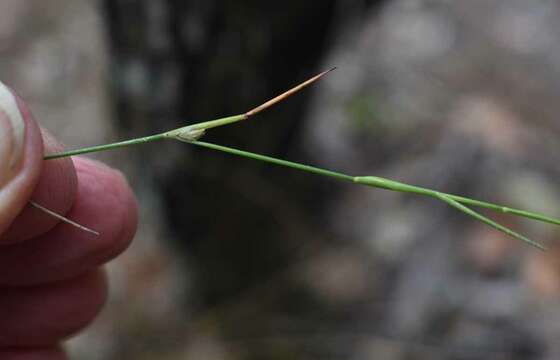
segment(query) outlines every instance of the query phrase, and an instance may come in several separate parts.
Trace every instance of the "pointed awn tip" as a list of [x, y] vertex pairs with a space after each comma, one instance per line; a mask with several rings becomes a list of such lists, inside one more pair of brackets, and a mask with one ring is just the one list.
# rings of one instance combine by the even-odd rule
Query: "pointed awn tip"
[[300, 91], [306, 87], [317, 81], [327, 74], [335, 70], [336, 67], [331, 68], [331, 69], [324, 71], [317, 75], [305, 81], [283, 93], [266, 102], [251, 110], [245, 113], [245, 117], [248, 118], [258, 113], [263, 111], [272, 106], [286, 99], [292, 95]]

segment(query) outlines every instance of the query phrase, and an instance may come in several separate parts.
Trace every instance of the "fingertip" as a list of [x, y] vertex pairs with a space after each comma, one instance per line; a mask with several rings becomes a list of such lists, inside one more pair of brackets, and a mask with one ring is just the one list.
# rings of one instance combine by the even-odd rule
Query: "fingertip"
[[[18, 164], [11, 164], [10, 168], [15, 170], [14, 174], [1, 181], [0, 186], [0, 234], [2, 234], [11, 224], [20, 212], [26, 205], [30, 196], [38, 181], [42, 163], [43, 151], [43, 146], [39, 128], [29, 110], [22, 99], [9, 90], [9, 94], [5, 92], [3, 96], [12, 96], [18, 109], [0, 109], [0, 115], [5, 124], [8, 119], [9, 114], [13, 120], [13, 112], [17, 110], [22, 117], [17, 120], [23, 122], [23, 135], [22, 154], [18, 158]], [[9, 121], [7, 126], [14, 126]], [[4, 85], [0, 83], [3, 88], [6, 89]], [[8, 149], [8, 151], [14, 151], [14, 149]]]
[[121, 173], [95, 161], [76, 158], [75, 163], [78, 179], [78, 193], [74, 204], [67, 217], [76, 222], [91, 229], [98, 231], [100, 235], [96, 236], [65, 223], [60, 223], [48, 233], [21, 243], [5, 246], [0, 253], [0, 284], [7, 286], [27, 286], [60, 281], [74, 277], [109, 261], [124, 251], [129, 245], [135, 233], [137, 224], [137, 206], [132, 190]]
[[0, 346], [4, 347], [47, 346], [68, 338], [89, 325], [99, 313], [105, 304], [108, 296], [108, 287], [106, 275], [102, 270], [95, 270], [73, 279], [65, 281], [41, 286], [17, 288], [3, 288], [0, 300], [0, 313], [2, 320], [2, 326], [0, 326]]

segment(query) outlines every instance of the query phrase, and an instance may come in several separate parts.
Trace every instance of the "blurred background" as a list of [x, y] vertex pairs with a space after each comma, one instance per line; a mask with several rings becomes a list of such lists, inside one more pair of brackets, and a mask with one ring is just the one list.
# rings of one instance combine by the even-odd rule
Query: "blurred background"
[[[0, 78], [26, 98], [39, 122], [72, 148], [151, 134], [186, 124], [243, 112], [325, 68], [340, 67], [324, 80], [250, 122], [213, 130], [206, 137], [209, 141], [357, 175], [377, 175], [560, 216], [559, 118], [560, 102], [560, 3], [550, 0], [449, 1], [445, 0], [342, 0], [265, 2], [250, 0], [4, 0], [0, 2]], [[560, 248], [555, 227], [495, 214], [491, 217], [551, 246], [542, 254], [431, 200], [351, 185], [170, 142], [94, 155], [125, 172], [138, 194], [141, 210], [141, 226], [133, 246], [110, 266], [112, 294], [104, 313], [86, 333], [68, 342], [75, 359], [497, 359], [560, 359]]]

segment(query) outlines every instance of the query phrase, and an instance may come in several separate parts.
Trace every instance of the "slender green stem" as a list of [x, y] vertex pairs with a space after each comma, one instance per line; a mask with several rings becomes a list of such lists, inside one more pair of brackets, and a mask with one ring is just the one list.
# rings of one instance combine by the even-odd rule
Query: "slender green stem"
[[[191, 144], [227, 153], [304, 171], [341, 180], [365, 185], [399, 192], [412, 193], [431, 197], [445, 202], [451, 206], [476, 219], [506, 234], [544, 251], [545, 247], [534, 241], [490, 219], [460, 203], [462, 201], [492, 209], [498, 209], [502, 212], [505, 207], [493, 204], [447, 194], [425, 188], [415, 186], [380, 177], [370, 176], [355, 177], [344, 174], [294, 162], [284, 160], [214, 144], [194, 140], [196, 141], [189, 141]], [[510, 213], [523, 214], [527, 213], [531, 215], [533, 219], [549, 218], [541, 215], [519, 210], [507, 208]]]
[[449, 194], [445, 194], [450, 198], [461, 203], [466, 204], [498, 211], [503, 213], [510, 214], [523, 217], [556, 225], [560, 225], [560, 220], [541, 214], [527, 211], [519, 209], [511, 208], [490, 203], [455, 195]]
[[355, 177], [333, 171], [253, 153], [197, 140], [209, 129], [245, 120], [280, 102], [316, 81], [333, 69], [320, 73], [320, 74], [300, 84], [247, 112], [243, 114], [231, 116], [199, 123], [179, 128], [163, 133], [125, 141], [90, 147], [54, 154], [48, 154], [43, 158], [47, 160], [113, 149], [156, 141], [170, 138], [203, 147], [274, 164], [304, 171], [341, 180], [394, 191], [417, 194], [432, 197], [445, 202], [451, 206], [513, 237], [526, 242], [543, 250], [542, 246], [523, 236], [497, 223], [474, 211], [463, 204], [477, 206], [553, 224], [560, 225], [560, 220], [542, 214], [516, 209], [455, 195], [442, 193], [434, 190], [415, 186], [375, 176], [363, 176]]
[[430, 189], [415, 186], [384, 178], [380, 177], [372, 176], [359, 176], [352, 178], [354, 182], [359, 184], [381, 188], [394, 191], [401, 192], [413, 193], [428, 196], [433, 196], [435, 191]]
[[206, 129], [229, 124], [246, 119], [243, 114], [196, 124], [167, 132], [150, 136], [115, 143], [85, 148], [57, 154], [47, 155], [44, 159], [52, 159], [118, 148], [171, 138], [187, 142], [194, 145], [228, 153], [234, 155], [253, 159], [345, 181], [399, 192], [412, 193], [435, 198], [445, 202], [451, 206], [478, 220], [483, 222], [506, 234], [543, 250], [543, 246], [512, 230], [499, 224], [463, 205], [467, 204], [499, 211], [550, 223], [560, 225], [560, 220], [540, 214], [512, 208], [455, 195], [443, 193], [430, 189], [411, 185], [380, 177], [372, 176], [353, 176], [320, 168], [241, 150], [206, 142], [196, 141]]
[[475, 218], [495, 228], [496, 229], [536, 247], [543, 250], [543, 246], [493, 221], [465, 206], [462, 204], [467, 204], [499, 211], [550, 223], [555, 224], [560, 224], [560, 220], [555, 219], [541, 214], [529, 212], [523, 210], [515, 209], [473, 199], [440, 192], [430, 189], [409, 185], [396, 181], [374, 176], [368, 176], [364, 177], [355, 177], [354, 182], [370, 186], [401, 192], [415, 193], [421, 195], [433, 197], [448, 203], [449, 205], [462, 211], [466, 214]]
[[200, 141], [190, 141], [191, 144], [239, 156], [253, 159], [291, 168], [301, 170], [307, 172], [325, 176], [334, 178], [345, 181], [352, 182], [354, 178], [348, 175], [319, 168], [289, 161], [249, 152], [214, 144]]
[[107, 150], [171, 138], [199, 146], [236, 155], [320, 175], [334, 178], [345, 181], [399, 192], [412, 193], [435, 198], [442, 201], [472, 217], [485, 223], [506, 234], [523, 241], [540, 249], [544, 249], [543, 246], [512, 230], [499, 224], [463, 205], [466, 204], [486, 208], [545, 222], [560, 225], [560, 220], [536, 213], [512, 208], [455, 195], [443, 193], [430, 189], [411, 185], [380, 177], [372, 176], [359, 176], [355, 177], [341, 173], [320, 168], [263, 155], [197, 140], [207, 129], [232, 123], [246, 119], [246, 115], [238, 115], [200, 123], [159, 134], [115, 143], [90, 147], [46, 156], [45, 160]]
[[186, 127], [186, 129], [193, 130], [206, 130], [217, 127], [226, 125], [244, 120], [248, 119], [248, 116], [244, 114], [238, 114], [240, 115], [231, 116], [213, 120], [208, 121], [199, 123], [192, 125]]
[[89, 153], [108, 150], [162, 140], [168, 138], [184, 141], [188, 141], [195, 140], [203, 134], [205, 130], [230, 124], [247, 119], [246, 115], [242, 114], [198, 123], [176, 129], [163, 133], [129, 140], [125, 141], [101, 145], [74, 150], [53, 154], [46, 155], [43, 159], [47, 160]]
[[435, 197], [445, 202], [451, 206], [476, 219], [506, 234], [524, 242], [541, 250], [545, 251], [546, 247], [496, 222], [476, 212], [445, 194], [435, 192]]
[[414, 193], [433, 197], [436, 194], [444, 194], [448, 197], [460, 203], [489, 209], [505, 213], [523, 217], [556, 225], [560, 225], [560, 220], [542, 214], [504, 206], [478, 200], [456, 195], [440, 192], [430, 189], [414, 186], [396, 181], [374, 176], [365, 176], [363, 177], [355, 177], [354, 182], [362, 184], [395, 191], [402, 192]]
[[129, 140], [120, 142], [95, 146], [74, 150], [59, 153], [49, 154], [44, 157], [45, 160], [49, 160], [54, 159], [90, 153], [115, 149], [129, 146], [146, 143], [163, 139], [167, 136], [163, 132], [162, 134], [158, 134]]

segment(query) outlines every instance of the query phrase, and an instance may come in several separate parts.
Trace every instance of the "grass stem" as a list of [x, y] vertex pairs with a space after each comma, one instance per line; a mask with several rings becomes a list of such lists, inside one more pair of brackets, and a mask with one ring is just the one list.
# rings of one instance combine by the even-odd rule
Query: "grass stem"
[[48, 154], [44, 156], [44, 160], [48, 160], [72, 156], [81, 155], [83, 154], [97, 152], [110, 150], [129, 146], [148, 143], [166, 138], [165, 137], [165, 133], [161, 134], [153, 135], [140, 138], [133, 139], [125, 141], [107, 144], [89, 147], [68, 151], [57, 153], [52, 154]]
[[380, 177], [374, 176], [354, 176], [276, 158], [206, 142], [196, 141], [190, 141], [191, 144], [202, 147], [273, 164], [333, 178], [340, 180], [393, 191], [405, 193], [411, 193], [431, 197], [442, 201], [468, 215], [506, 234], [524, 242], [541, 250], [546, 250], [544, 246], [496, 222], [473, 210], [462, 204], [465, 203], [501, 211], [507, 208], [509, 213], [525, 217], [529, 214], [531, 219], [545, 221], [555, 224], [560, 221], [540, 214], [511, 208], [472, 199], [444, 193], [434, 190], [411, 185]]
[[[544, 251], [543, 246], [508, 228], [499, 224], [466, 206], [471, 205], [557, 225], [560, 225], [560, 220], [541, 214], [524, 210], [511, 208], [491, 203], [456, 195], [443, 193], [435, 190], [411, 185], [377, 176], [353, 176], [316, 167], [280, 159], [198, 140], [207, 130], [217, 127], [231, 124], [248, 119], [253, 116], [284, 100], [313, 83], [334, 69], [334, 68], [317, 75], [243, 114], [202, 122], [154, 135], [108, 144], [90, 147], [53, 154], [48, 154], [43, 158], [46, 160], [108, 150], [167, 139], [173, 139], [189, 143], [198, 146], [239, 156], [307, 172], [340, 180], [393, 191], [416, 194], [431, 197], [444, 202], [450, 206], [504, 233]], [[33, 203], [33, 205], [52, 215], [71, 223], [76, 226], [81, 227], [81, 225], [76, 224]], [[91, 229], [83, 228], [87, 231], [93, 232]]]

